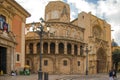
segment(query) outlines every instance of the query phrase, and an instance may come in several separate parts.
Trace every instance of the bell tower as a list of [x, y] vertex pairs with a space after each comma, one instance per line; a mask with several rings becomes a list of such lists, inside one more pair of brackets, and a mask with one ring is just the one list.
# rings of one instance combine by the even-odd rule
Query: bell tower
[[65, 22], [69, 23], [70, 21], [70, 9], [69, 5], [61, 1], [53, 1], [49, 2], [45, 8], [45, 19], [46, 21], [55, 22]]

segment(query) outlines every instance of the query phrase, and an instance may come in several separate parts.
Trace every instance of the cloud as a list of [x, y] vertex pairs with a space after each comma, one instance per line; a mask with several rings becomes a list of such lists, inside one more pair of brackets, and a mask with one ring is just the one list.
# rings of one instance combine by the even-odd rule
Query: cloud
[[[72, 20], [78, 16], [78, 13], [83, 12], [81, 11], [90, 12], [94, 15], [102, 19], [107, 21], [111, 26], [111, 27], [114, 31], [112, 33], [112, 38], [114, 38], [118, 43], [120, 46], [120, 40], [118, 38], [120, 37], [118, 31], [120, 30], [119, 26], [120, 28], [120, 8], [119, 10], [120, 4], [120, 0], [95, 0], [97, 1], [91, 0], [60, 0], [66, 2], [70, 5], [71, 11], [71, 18]], [[45, 7], [49, 1], [57, 1], [55, 0], [28, 0], [30, 1], [26, 0], [15, 0], [19, 3], [29, 12], [30, 12], [32, 16], [29, 18], [27, 18], [27, 23], [35, 21], [36, 22], [38, 22], [40, 17], [44, 17], [44, 13]], [[92, 1], [94, 2], [91, 2]]]
[[[112, 38], [114, 38], [120, 46], [120, 39], [119, 41], [120, 35], [119, 36], [120, 26], [120, 14], [119, 16], [120, 12], [120, 8], [119, 10], [120, 4], [120, 0], [97, 0], [97, 2], [89, 2], [93, 0], [68, 0], [68, 2], [70, 5], [71, 7], [71, 3], [74, 3], [75, 6], [74, 7], [78, 9], [78, 13], [80, 13], [82, 11], [88, 12], [92, 12], [92, 14], [102, 19], [107, 21], [111, 26], [111, 29], [115, 31], [112, 32]], [[71, 15], [75, 15], [75, 11], [74, 10], [70, 10], [73, 11], [70, 13], [72, 13]], [[70, 8], [73, 9], [75, 8]], [[74, 18], [73, 16], [71, 17]], [[77, 13], [76, 15], [78, 15]]]

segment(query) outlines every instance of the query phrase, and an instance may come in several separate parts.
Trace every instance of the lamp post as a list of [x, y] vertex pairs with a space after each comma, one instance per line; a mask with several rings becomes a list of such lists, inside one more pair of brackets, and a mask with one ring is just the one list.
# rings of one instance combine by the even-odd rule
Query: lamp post
[[85, 53], [86, 51], [86, 75], [88, 75], [88, 44], [86, 47]]
[[92, 47], [91, 46], [89, 51], [88, 47], [88, 43], [86, 46], [86, 51], [85, 49], [86, 55], [86, 75], [88, 75], [88, 52], [90, 52]]
[[[33, 31], [37, 33], [40, 37], [40, 60], [39, 67], [38, 76], [38, 80], [43, 80], [43, 79], [42, 76], [43, 78], [42, 65], [42, 48], [41, 50], [42, 46], [42, 42], [43, 38], [42, 40], [43, 37], [42, 36], [44, 32], [44, 25], [41, 24], [42, 23], [46, 23], [45, 22], [41, 17], [40, 20], [41, 21], [40, 26], [36, 27], [34, 26], [34, 22], [32, 23]], [[47, 26], [47, 30], [49, 30], [49, 26]]]

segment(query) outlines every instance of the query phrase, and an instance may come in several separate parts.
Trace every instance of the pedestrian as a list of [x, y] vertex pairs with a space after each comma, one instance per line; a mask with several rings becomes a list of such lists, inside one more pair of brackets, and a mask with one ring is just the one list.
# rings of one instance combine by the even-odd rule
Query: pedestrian
[[117, 80], [117, 74], [115, 68], [113, 71], [113, 79], [116, 80]]
[[114, 80], [113, 77], [113, 70], [110, 70], [109, 73], [109, 80]]

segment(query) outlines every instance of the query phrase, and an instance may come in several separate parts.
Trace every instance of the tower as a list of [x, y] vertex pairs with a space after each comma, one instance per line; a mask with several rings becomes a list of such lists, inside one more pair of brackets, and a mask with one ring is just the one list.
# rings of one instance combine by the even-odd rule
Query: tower
[[70, 21], [70, 10], [69, 5], [61, 1], [53, 1], [49, 2], [45, 8], [45, 19], [46, 21], [57, 22], [65, 22], [69, 23]]

